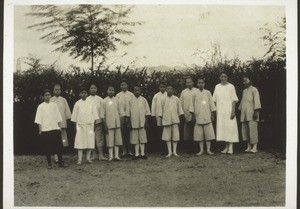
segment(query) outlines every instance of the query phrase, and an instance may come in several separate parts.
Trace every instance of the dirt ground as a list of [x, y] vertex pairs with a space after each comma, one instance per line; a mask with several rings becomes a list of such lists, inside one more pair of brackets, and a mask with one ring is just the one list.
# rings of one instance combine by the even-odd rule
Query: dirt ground
[[166, 159], [162, 154], [150, 154], [148, 160], [137, 160], [125, 159], [121, 162], [101, 162], [97, 161], [93, 164], [76, 165], [76, 154], [70, 154], [63, 157], [68, 165], [68, 168], [58, 168], [56, 164], [52, 170], [46, 169], [46, 159], [42, 156], [15, 156], [14, 162], [15, 198], [15, 206], [91, 206], [100, 207], [111, 206], [144, 207], [168, 206], [173, 207], [196, 206], [200, 207], [215, 206], [285, 206], [285, 161], [272, 153], [262, 151], [256, 154], [239, 153], [232, 155], [216, 154], [212, 156], [205, 155], [198, 157], [191, 154], [183, 154], [179, 157], [173, 157]]

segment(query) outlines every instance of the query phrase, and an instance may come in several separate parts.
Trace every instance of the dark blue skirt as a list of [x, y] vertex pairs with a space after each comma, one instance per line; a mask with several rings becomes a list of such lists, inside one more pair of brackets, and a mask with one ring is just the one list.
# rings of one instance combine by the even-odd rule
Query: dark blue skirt
[[40, 138], [41, 149], [42, 153], [41, 154], [45, 155], [49, 154], [50, 155], [62, 153], [63, 149], [63, 144], [61, 138], [61, 131], [59, 130], [53, 130], [49, 131], [46, 131], [41, 133]]

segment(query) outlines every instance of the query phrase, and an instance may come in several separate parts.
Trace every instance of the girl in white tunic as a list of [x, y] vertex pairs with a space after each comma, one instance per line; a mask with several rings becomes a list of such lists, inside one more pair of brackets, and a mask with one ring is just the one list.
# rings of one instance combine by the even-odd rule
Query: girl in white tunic
[[216, 102], [217, 120], [216, 125], [217, 123], [216, 132], [216, 141], [226, 141], [226, 146], [222, 153], [226, 153], [231, 154], [233, 153], [233, 143], [239, 142], [238, 135], [238, 130], [235, 112], [236, 103], [238, 100], [236, 93], [235, 88], [232, 84], [228, 82], [228, 76], [226, 72], [221, 72], [220, 77], [221, 83], [216, 85], [213, 96], [214, 101]]
[[193, 80], [191, 78], [187, 78], [186, 81], [186, 89], [183, 90], [180, 95], [180, 99], [181, 103], [184, 113], [185, 121], [184, 125], [183, 138], [184, 140], [188, 140], [192, 141], [193, 140], [194, 124], [196, 124], [192, 122], [192, 115], [189, 110], [190, 110], [190, 108], [192, 101], [193, 94], [198, 91], [198, 89], [192, 86], [194, 86]]
[[97, 88], [95, 84], [91, 84], [90, 87], [89, 92], [90, 90], [90, 94], [87, 98], [87, 101], [92, 103], [96, 108], [98, 115], [99, 119], [96, 120], [94, 128], [95, 134], [95, 145], [96, 143], [95, 149], [92, 150], [92, 159], [97, 159], [97, 152], [99, 153], [99, 158], [98, 158], [100, 161], [105, 160], [107, 160], [103, 153], [104, 142], [105, 140], [104, 139], [103, 126], [103, 122], [100, 115], [101, 115], [100, 110], [101, 112], [101, 108], [103, 101], [103, 100], [100, 96], [96, 95], [97, 91]]
[[166, 89], [166, 84], [162, 82], [159, 85], [159, 92], [155, 94], [152, 100], [151, 109], [152, 117], [153, 115], [156, 119], [156, 125], [159, 127], [163, 126], [162, 125], [161, 119], [162, 118], [158, 117], [158, 107], [160, 104], [162, 99], [163, 99], [167, 96]]
[[216, 109], [211, 93], [208, 90], [204, 89], [205, 85], [205, 79], [203, 78], [199, 78], [197, 84], [197, 85], [199, 89], [193, 96], [193, 100], [190, 108], [190, 112], [193, 113], [193, 120], [195, 121], [194, 134], [194, 141], [200, 142], [199, 143], [200, 152], [195, 155], [199, 155], [198, 156], [203, 154], [204, 149], [204, 145], [203, 141], [206, 141], [207, 152], [210, 156], [211, 155], [213, 154], [210, 149], [211, 145], [211, 140], [215, 140], [215, 136], [213, 127], [212, 122], [213, 122], [215, 117], [214, 116]]
[[243, 83], [245, 87], [244, 91], [243, 89], [243, 94], [239, 109], [241, 111], [241, 115], [240, 120], [242, 124], [241, 130], [243, 141], [247, 141], [247, 148], [245, 152], [257, 153], [258, 133], [259, 111], [261, 108], [260, 98], [258, 89], [256, 87], [252, 86], [252, 82], [246, 75], [243, 79]]
[[135, 97], [131, 99], [129, 107], [130, 125], [131, 130], [130, 135], [130, 143], [134, 145], [135, 147], [135, 157], [134, 155], [133, 160], [139, 159], [139, 151], [141, 151], [141, 158], [143, 159], [147, 159], [147, 156], [145, 154], [145, 143], [147, 143], [147, 139], [146, 130], [145, 130], [148, 126], [148, 118], [151, 114], [149, 106], [147, 101], [144, 97], [140, 96], [141, 94], [141, 89], [139, 86], [135, 86], [134, 89], [134, 93]]
[[62, 149], [63, 147], [61, 137], [61, 130], [59, 124], [62, 120], [58, 107], [55, 103], [49, 101], [51, 97], [50, 91], [47, 89], [43, 92], [44, 102], [38, 106], [36, 114], [35, 121], [39, 126], [39, 134], [41, 137], [42, 147], [42, 151], [46, 156], [48, 164], [48, 169], [52, 169], [51, 156], [53, 154], [58, 154], [58, 159], [59, 167], [65, 167], [62, 160]]
[[[60, 84], [56, 84], [55, 83], [53, 92], [54, 96], [52, 97], [51, 97], [50, 101], [56, 103], [58, 106], [62, 118], [62, 122], [60, 123], [61, 133], [62, 142], [64, 147], [68, 147], [69, 145], [67, 133], [67, 119], [68, 121], [71, 117], [71, 112], [68, 104], [66, 99], [64, 97], [60, 96], [61, 92], [61, 88]], [[58, 161], [58, 156], [56, 155], [54, 155], [56, 164]]]
[[95, 107], [92, 103], [86, 100], [88, 94], [86, 89], [81, 89], [80, 94], [81, 99], [75, 103], [75, 105], [73, 109], [71, 120], [72, 121], [76, 123], [76, 133], [74, 147], [76, 149], [78, 149], [78, 160], [77, 164], [81, 166], [82, 160], [83, 150], [86, 149], [87, 151], [87, 161], [88, 163], [92, 163], [91, 158], [90, 160], [91, 150], [95, 148], [95, 139], [94, 126], [95, 120], [99, 119], [97, 111]]
[[127, 81], [123, 79], [120, 84], [121, 92], [119, 92], [116, 96], [116, 97], [119, 101], [125, 113], [124, 119], [121, 125], [121, 130], [123, 143], [122, 152], [122, 156], [127, 156], [127, 154], [131, 156], [133, 155], [132, 152], [131, 146], [129, 141], [130, 139], [129, 119], [129, 104], [130, 100], [134, 97], [133, 93], [128, 90], [128, 86]]
[[162, 124], [164, 128], [163, 131], [162, 136], [162, 140], [166, 142], [168, 150], [168, 155], [165, 157], [170, 157], [172, 154], [172, 147], [171, 147], [173, 144], [173, 155], [177, 157], [178, 156], [177, 151], [177, 142], [179, 141], [180, 137], [179, 132], [180, 116], [184, 115], [179, 98], [173, 95], [173, 87], [171, 86], [167, 86], [167, 97], [162, 100], [161, 105], [159, 105], [158, 114], [158, 116], [162, 118]]
[[158, 115], [158, 107], [163, 99], [167, 96], [166, 89], [166, 83], [164, 82], [160, 82], [159, 87], [159, 92], [155, 94], [152, 100], [151, 107], [151, 113], [155, 122], [153, 129], [154, 140], [152, 141], [151, 142], [157, 151], [160, 152], [162, 151], [162, 141], [160, 140], [162, 136], [163, 129], [161, 119]]
[[120, 160], [121, 160], [119, 156], [119, 146], [123, 146], [121, 131], [121, 125], [124, 119], [125, 114], [119, 100], [115, 97], [114, 98], [115, 91], [114, 87], [110, 86], [109, 85], [107, 92], [108, 96], [105, 98], [101, 107], [101, 116], [106, 134], [106, 144], [108, 148], [109, 154], [109, 158], [108, 160], [109, 162], [113, 160], [113, 151], [115, 155], [115, 160], [119, 161]]

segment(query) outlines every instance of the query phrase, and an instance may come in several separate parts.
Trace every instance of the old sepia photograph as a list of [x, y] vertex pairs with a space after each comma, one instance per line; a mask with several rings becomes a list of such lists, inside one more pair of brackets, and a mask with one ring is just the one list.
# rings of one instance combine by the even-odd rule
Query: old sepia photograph
[[[289, 56], [287, 52], [287, 9], [285, 4], [240, 4], [178, 3], [141, 3], [135, 2], [119, 3], [79, 1], [60, 3], [27, 2], [12, 5], [12, 32], [11, 82], [12, 96], [11, 107], [12, 133], [7, 139], [12, 147], [4, 147], [11, 172], [10, 179], [12, 191], [5, 193], [11, 196], [13, 207], [202, 207], [288, 207], [287, 163], [290, 159], [287, 153], [295, 151], [297, 136], [287, 136], [288, 112], [287, 78], [289, 73], [296, 69], [286, 67]], [[290, 142], [296, 142], [292, 151], [287, 149]]]

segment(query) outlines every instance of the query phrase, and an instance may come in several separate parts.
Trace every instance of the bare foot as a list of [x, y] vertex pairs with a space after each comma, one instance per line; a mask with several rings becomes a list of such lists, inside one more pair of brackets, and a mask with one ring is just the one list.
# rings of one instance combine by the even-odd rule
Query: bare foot
[[122, 159], [119, 157], [115, 157], [116, 162], [117, 161], [121, 161]]
[[92, 157], [89, 159], [94, 160], [98, 157], [97, 156], [93, 156], [95, 155], [91, 156]]
[[226, 148], [222, 151], [221, 152], [221, 153], [226, 154], [228, 151], [228, 149]]
[[177, 157], [181, 156], [177, 154], [178, 153], [174, 153], [172, 154], [176, 157]]
[[172, 153], [170, 153], [166, 156], [164, 157], [168, 158], [172, 156]]
[[109, 159], [105, 157], [99, 157], [99, 161], [105, 161]]
[[113, 159], [114, 158], [108, 158], [108, 162], [111, 162]]
[[233, 150], [230, 150], [226, 153], [232, 155], [233, 154]]
[[90, 158], [89, 160], [87, 160], [88, 165], [89, 164], [93, 164], [93, 162]]
[[251, 148], [248, 148], [244, 151], [246, 152], [250, 152], [251, 150]]
[[207, 154], [210, 155], [214, 155], [214, 153], [210, 151], [207, 151]]
[[196, 156], [198, 156], [203, 155], [203, 151], [201, 151], [197, 153]]
[[82, 163], [82, 161], [77, 161], [77, 165], [81, 165]]
[[250, 152], [253, 153], [257, 153], [257, 149], [251, 149]]

